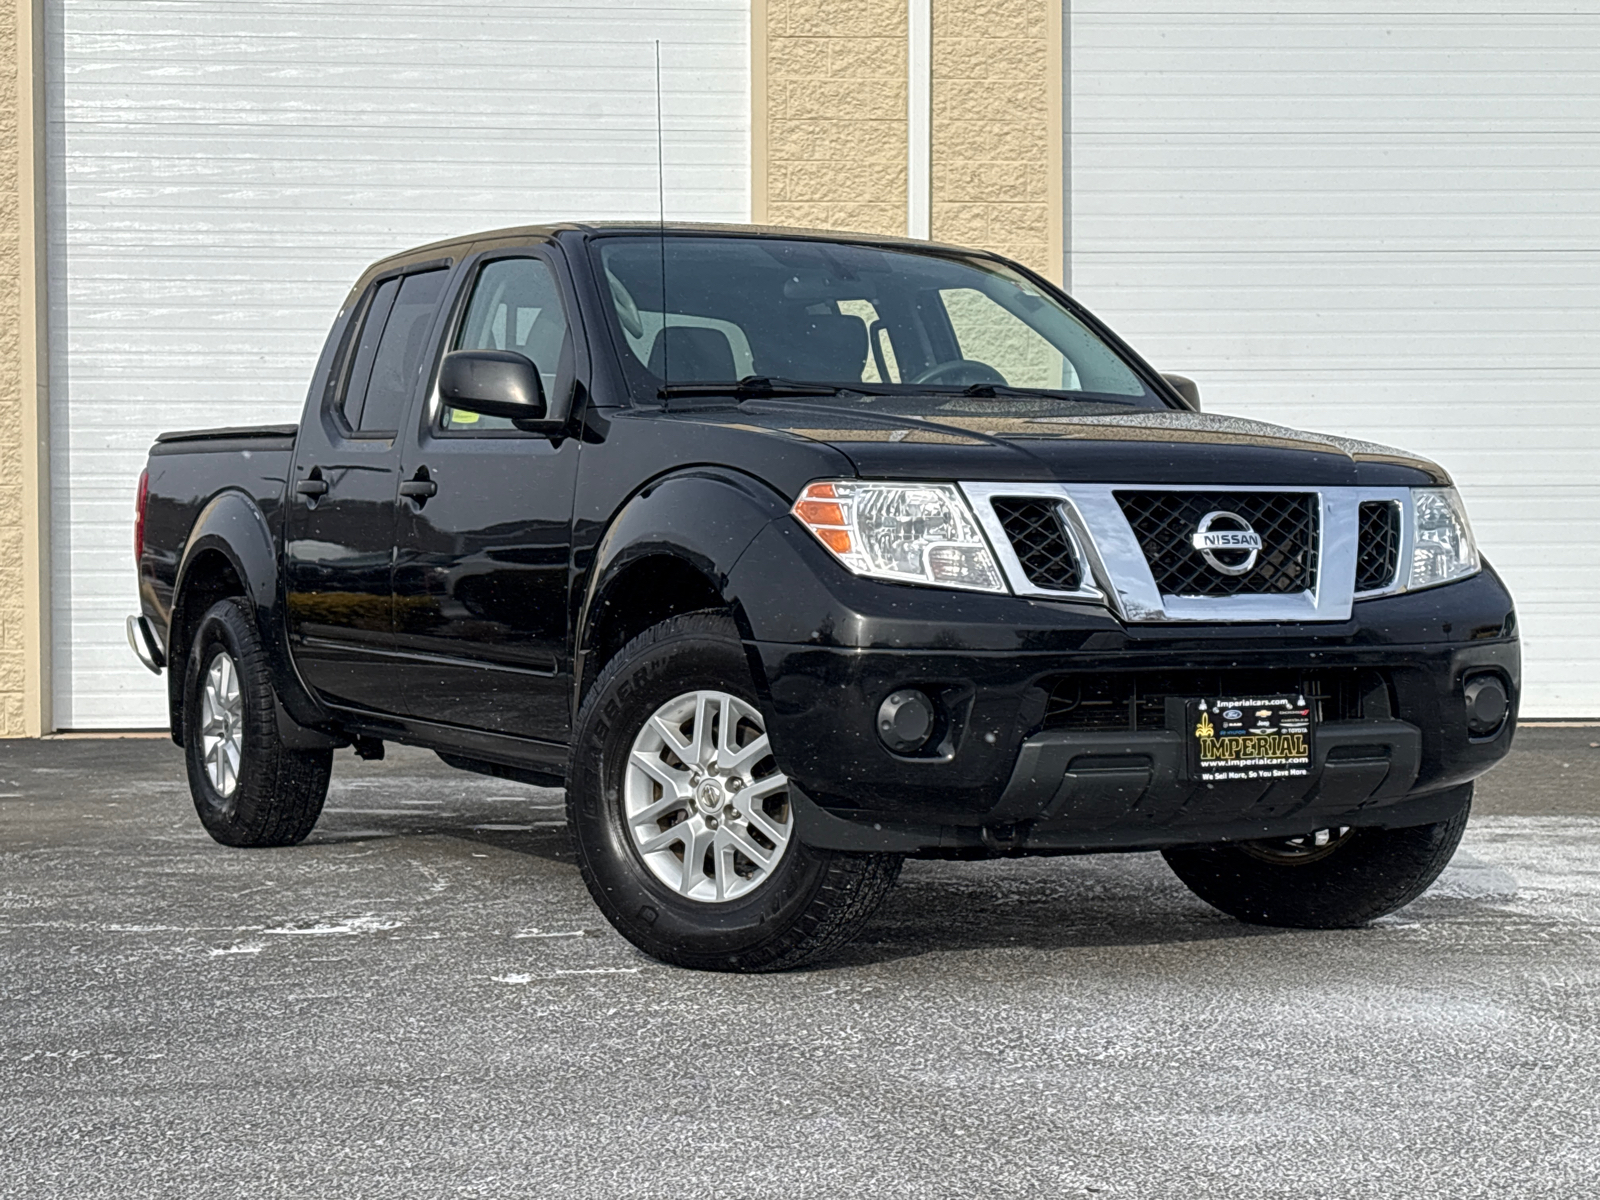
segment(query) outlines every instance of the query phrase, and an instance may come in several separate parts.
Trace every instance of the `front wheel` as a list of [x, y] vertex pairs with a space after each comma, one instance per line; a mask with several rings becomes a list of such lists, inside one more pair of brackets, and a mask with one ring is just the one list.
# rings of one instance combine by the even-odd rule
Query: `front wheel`
[[721, 614], [693, 613], [668, 620], [632, 640], [600, 673], [578, 716], [568, 794], [568, 817], [581, 872], [597, 904], [617, 930], [649, 955], [674, 965], [711, 970], [768, 971], [791, 967], [839, 948], [867, 921], [895, 882], [901, 860], [895, 855], [854, 855], [811, 849], [797, 838], [788, 780], [776, 765], [736, 626]]
[[1469, 787], [1458, 812], [1443, 822], [1399, 829], [1333, 827], [1290, 838], [1167, 849], [1162, 853], [1175, 873], [1194, 893], [1214, 907], [1247, 923], [1317, 929], [1357, 927], [1401, 908], [1424, 893], [1453, 857], [1467, 823], [1472, 795]]
[[218, 843], [238, 847], [290, 846], [304, 839], [317, 822], [329, 787], [332, 750], [297, 750], [284, 746], [277, 727], [275, 699], [268, 660], [250, 610], [242, 599], [225, 599], [212, 606], [199, 621], [189, 655], [184, 692], [184, 749], [190, 789], [200, 821]]

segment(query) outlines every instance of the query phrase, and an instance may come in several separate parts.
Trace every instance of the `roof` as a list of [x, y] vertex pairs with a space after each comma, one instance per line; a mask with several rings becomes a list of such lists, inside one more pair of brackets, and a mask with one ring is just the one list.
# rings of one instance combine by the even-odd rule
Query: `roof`
[[509, 227], [467, 234], [409, 249], [386, 257], [375, 266], [432, 252], [442, 255], [477, 241], [517, 237], [546, 238], [565, 232], [659, 234], [719, 234], [743, 237], [770, 238], [797, 238], [910, 249], [989, 254], [971, 248], [898, 236], [796, 227], [751, 224], [602, 220], [598, 221], [572, 221]]

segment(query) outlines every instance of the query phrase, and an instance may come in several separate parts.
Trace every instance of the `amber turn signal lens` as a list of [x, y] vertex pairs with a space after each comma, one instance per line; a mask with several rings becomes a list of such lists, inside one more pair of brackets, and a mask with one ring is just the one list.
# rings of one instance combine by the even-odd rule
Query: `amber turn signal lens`
[[796, 505], [795, 513], [805, 523], [812, 526], [823, 526], [844, 527], [846, 523], [842, 506], [835, 501], [805, 499]]
[[801, 521], [827, 546], [837, 554], [846, 555], [852, 551], [852, 541], [843, 505], [838, 498], [834, 485], [829, 483], [817, 483], [808, 486], [793, 509], [794, 515]]

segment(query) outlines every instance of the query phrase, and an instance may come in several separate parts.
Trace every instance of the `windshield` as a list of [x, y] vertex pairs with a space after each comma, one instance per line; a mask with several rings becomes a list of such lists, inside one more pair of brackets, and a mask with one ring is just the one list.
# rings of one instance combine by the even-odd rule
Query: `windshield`
[[802, 395], [819, 403], [864, 404], [906, 413], [1078, 414], [1093, 408], [1165, 408], [1127, 363], [1070, 312], [1017, 273], [988, 260], [821, 241], [672, 235], [604, 237], [597, 246], [632, 392], [637, 402], [654, 405], [671, 396]]

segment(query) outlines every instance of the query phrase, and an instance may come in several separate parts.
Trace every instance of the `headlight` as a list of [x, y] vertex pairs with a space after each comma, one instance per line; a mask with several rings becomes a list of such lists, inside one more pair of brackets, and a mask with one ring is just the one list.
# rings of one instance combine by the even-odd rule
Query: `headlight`
[[834, 481], [809, 484], [791, 511], [843, 565], [857, 575], [944, 587], [993, 592], [1007, 591], [996, 563], [965, 500], [954, 485]]
[[1413, 542], [1409, 589], [1423, 588], [1463, 578], [1479, 571], [1480, 561], [1464, 507], [1454, 488], [1420, 488], [1412, 490], [1413, 506]]

